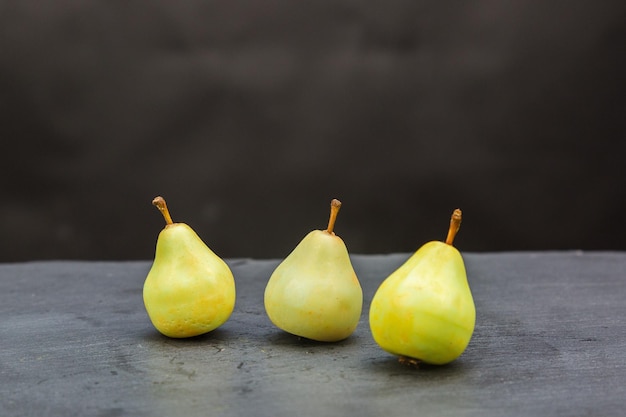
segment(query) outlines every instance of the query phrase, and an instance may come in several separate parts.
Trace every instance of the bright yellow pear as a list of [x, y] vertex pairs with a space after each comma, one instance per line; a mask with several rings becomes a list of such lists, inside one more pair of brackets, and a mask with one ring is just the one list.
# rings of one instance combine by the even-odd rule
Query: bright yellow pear
[[159, 233], [154, 261], [144, 283], [143, 292], [144, 305], [155, 328], [164, 335], [174, 338], [190, 337], [206, 333], [218, 327], [227, 321], [233, 311], [236, 297], [234, 277], [226, 263], [211, 250], [186, 223], [173, 223], [164, 199], [157, 196], [152, 202], [162, 213], [166, 221], [166, 227]]
[[317, 341], [332, 342], [344, 339], [351, 335], [357, 327], [361, 315], [363, 298], [361, 286], [353, 269], [347, 249], [342, 239], [333, 232], [334, 225], [341, 203], [336, 199], [331, 202], [331, 214], [327, 230], [312, 230], [279, 265], [272, 274], [267, 284], [264, 295], [264, 305], [269, 318], [279, 328], [292, 334]]
[[400, 356], [403, 361], [436, 364], [446, 364], [458, 358], [464, 351], [468, 345], [474, 330], [475, 322], [475, 307], [470, 289], [462, 256], [452, 244], [461, 222], [461, 211], [457, 209], [453, 213], [446, 242], [434, 241], [426, 243], [413, 254], [405, 263], [384, 280], [376, 292], [371, 303], [369, 317], [371, 331], [374, 339], [384, 351]]

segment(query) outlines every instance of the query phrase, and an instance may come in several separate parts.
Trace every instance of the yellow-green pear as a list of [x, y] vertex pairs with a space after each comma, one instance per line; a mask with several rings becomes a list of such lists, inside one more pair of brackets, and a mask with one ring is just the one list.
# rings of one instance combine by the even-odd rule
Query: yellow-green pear
[[351, 263], [348, 251], [342, 239], [333, 232], [335, 221], [342, 203], [334, 198], [331, 203], [331, 213], [327, 230], [314, 230], [304, 237], [296, 247], [277, 267], [272, 274], [267, 284], [264, 295], [264, 304], [268, 317], [278, 328], [295, 335], [322, 342], [335, 342], [346, 338], [352, 334], [357, 326], [361, 315], [363, 298], [361, 286]]
[[371, 331], [374, 339], [383, 350], [399, 356], [402, 362], [413, 363], [422, 362], [439, 365], [448, 363], [459, 357], [468, 345], [474, 330], [475, 322], [475, 307], [468, 282], [463, 258], [459, 252], [452, 244], [461, 223], [461, 210], [457, 209], [453, 213], [446, 242], [432, 241], [423, 245], [401, 266], [385, 279], [377, 290], [370, 305], [369, 319]]
[[173, 223], [165, 201], [162, 197], [156, 197], [152, 202], [165, 217], [166, 225], [158, 236], [154, 261], [144, 283], [143, 290], [144, 304], [151, 321], [157, 330], [168, 337], [177, 338], [191, 337], [206, 333], [215, 329], [227, 321], [233, 311], [236, 297], [234, 277], [226, 263], [212, 251], [186, 223]]

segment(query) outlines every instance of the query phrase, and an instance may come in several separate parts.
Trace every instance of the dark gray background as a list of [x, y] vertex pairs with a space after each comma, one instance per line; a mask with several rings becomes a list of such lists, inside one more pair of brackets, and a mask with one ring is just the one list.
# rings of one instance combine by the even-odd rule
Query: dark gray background
[[142, 259], [152, 257], [156, 236], [164, 222], [150, 203], [155, 194], [166, 196], [175, 220], [188, 222], [221, 257], [283, 257], [310, 229], [326, 227], [330, 198], [339, 198], [344, 204], [335, 229], [353, 253], [408, 252], [427, 240], [444, 238], [450, 212], [462, 207], [466, 218], [456, 244], [465, 251], [572, 249], [626, 249], [623, 213], [626, 190], [622, 169], [626, 137], [625, 38], [626, 2], [621, 0], [528, 2], [328, 1], [99, 1], [42, 3], [26, 0], [0, 2], [0, 135], [3, 145], [0, 173], [0, 261], [59, 258], [92, 259]]

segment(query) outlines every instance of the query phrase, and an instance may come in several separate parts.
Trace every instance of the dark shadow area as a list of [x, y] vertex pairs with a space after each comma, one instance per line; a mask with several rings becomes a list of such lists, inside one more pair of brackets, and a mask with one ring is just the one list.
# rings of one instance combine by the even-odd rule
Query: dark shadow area
[[479, 1], [451, 6], [429, 2], [319, 1], [302, 4], [279, 0], [269, 5], [246, 0], [235, 2], [92, 2], [79, 5], [55, 2], [44, 5], [28, 0], [0, 5], [0, 137], [4, 143], [0, 164], [0, 262], [46, 259], [120, 260], [153, 258], [156, 236], [165, 224], [150, 202], [157, 194], [166, 197], [174, 220], [188, 223], [219, 256], [230, 258], [284, 258], [310, 230], [326, 226], [331, 198], [344, 202], [335, 229], [353, 254], [411, 252], [426, 241], [445, 238], [450, 212], [459, 206], [464, 212], [464, 224], [456, 242], [461, 251], [596, 249], [625, 250], [626, 223], [619, 221], [626, 205], [622, 158], [626, 151], [626, 57], [624, 52], [626, 2], [561, 0], [545, 3]]
[[326, 342], [318, 341], [294, 335], [276, 328], [276, 331], [270, 331], [267, 336], [267, 340], [274, 345], [284, 347], [301, 349], [305, 349], [309, 353], [314, 353], [315, 349], [328, 350], [340, 349], [343, 348], [360, 343], [358, 335], [354, 334], [345, 339], [334, 342]]
[[236, 333], [220, 327], [209, 332], [192, 337], [178, 338], [167, 337], [150, 325], [141, 333], [141, 339], [149, 342], [162, 343], [176, 347], [183, 347], [197, 345], [211, 345], [217, 343], [231, 342], [236, 337]]
[[381, 350], [381, 354], [377, 357], [364, 359], [363, 364], [367, 369], [390, 378], [399, 377], [406, 377], [417, 378], [421, 380], [433, 381], [447, 381], [461, 376], [467, 373], [473, 367], [461, 358], [444, 365], [433, 365], [420, 362], [416, 364], [409, 364], [401, 362], [397, 356], [389, 354]]

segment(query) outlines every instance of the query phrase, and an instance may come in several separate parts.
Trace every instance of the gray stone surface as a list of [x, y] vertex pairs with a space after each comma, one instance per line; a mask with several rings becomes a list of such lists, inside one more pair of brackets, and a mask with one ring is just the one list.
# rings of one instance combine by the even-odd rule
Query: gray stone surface
[[264, 285], [278, 260], [229, 259], [238, 287], [237, 305], [231, 319], [222, 327], [205, 336], [184, 340], [167, 339], [156, 332], [149, 321], [142, 303], [141, 290], [150, 262], [44, 262], [0, 264], [0, 408], [2, 416], [273, 416], [396, 416], [421, 415], [458, 416], [545, 416], [622, 415], [626, 387], [626, 253], [553, 252], [549, 253], [464, 253], [477, 310], [477, 327], [468, 349], [455, 363], [441, 367], [408, 368], [380, 349], [372, 340], [367, 321], [368, 305], [380, 281], [409, 255], [353, 255], [353, 263], [363, 287], [365, 302], [361, 323], [353, 336], [337, 344], [316, 343], [291, 336], [273, 327], [264, 313], [262, 301]]

